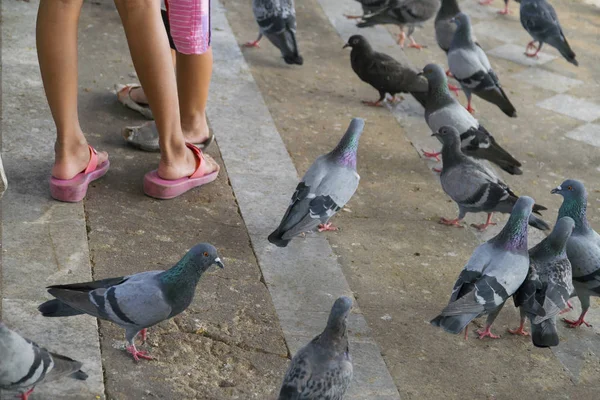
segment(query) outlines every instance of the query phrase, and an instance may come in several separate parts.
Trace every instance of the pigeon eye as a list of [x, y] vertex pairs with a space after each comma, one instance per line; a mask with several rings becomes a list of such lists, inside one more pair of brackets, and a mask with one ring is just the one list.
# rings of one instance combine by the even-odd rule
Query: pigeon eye
[[204, 257], [208, 257], [208, 252], [204, 252], [203, 256], [204, 254]]
[[570, 191], [574, 190], [573, 189], [573, 187], [572, 186], [568, 186], [567, 190], [568, 189]]

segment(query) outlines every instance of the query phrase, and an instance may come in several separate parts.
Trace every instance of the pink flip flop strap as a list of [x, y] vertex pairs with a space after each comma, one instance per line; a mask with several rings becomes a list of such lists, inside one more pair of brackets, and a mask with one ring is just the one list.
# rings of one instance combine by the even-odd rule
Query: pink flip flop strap
[[192, 175], [188, 177], [191, 178], [198, 178], [203, 176], [205, 176], [200, 173], [200, 166], [201, 166], [204, 159], [202, 155], [202, 151], [197, 147], [191, 143], [186, 143], [186, 146], [192, 150], [197, 160], [197, 165], [196, 169]]
[[86, 168], [83, 172], [85, 174], [91, 173], [91, 172], [95, 171], [98, 165], [98, 159], [97, 152], [92, 146], [88, 145], [88, 146], [90, 153], [90, 159]]

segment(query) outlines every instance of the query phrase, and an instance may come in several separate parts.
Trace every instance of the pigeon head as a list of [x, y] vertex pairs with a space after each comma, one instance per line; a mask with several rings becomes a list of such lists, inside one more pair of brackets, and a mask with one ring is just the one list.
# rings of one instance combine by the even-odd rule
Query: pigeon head
[[546, 240], [551, 248], [556, 253], [561, 253], [565, 250], [565, 246], [567, 241], [571, 235], [573, 231], [575, 226], [575, 222], [572, 218], [568, 217], [561, 217], [557, 222], [553, 230]]
[[470, 18], [467, 14], [460, 12], [450, 21], [454, 22], [458, 27], [465, 26], [469, 26], [470, 24]]
[[349, 38], [347, 43], [343, 46], [343, 48], [350, 47], [353, 49], [366, 49], [370, 50], [371, 48], [370, 44], [369, 43], [366, 38], [361, 35], [354, 35]]
[[575, 221], [576, 229], [588, 229], [589, 227], [586, 216], [587, 198], [587, 192], [584, 186], [580, 181], [570, 179], [563, 182], [563, 183], [551, 191], [552, 194], [558, 194], [563, 196], [563, 202], [559, 210], [558, 217], [559, 219], [566, 216], [570, 217]]
[[328, 154], [337, 162], [342, 165], [356, 168], [356, 162], [358, 143], [364, 128], [365, 123], [363, 119], [359, 118], [353, 118], [346, 132], [336, 147]]
[[442, 126], [437, 132], [432, 134], [431, 136], [436, 137], [445, 145], [452, 146], [457, 144], [460, 149], [460, 135], [457, 129], [451, 126]]
[[508, 221], [502, 230], [492, 241], [500, 244], [507, 250], [518, 250], [527, 252], [527, 237], [528, 221], [535, 203], [531, 197], [525, 196], [520, 196], [513, 207]]
[[178, 263], [162, 275], [161, 280], [165, 283], [180, 284], [186, 280], [195, 286], [203, 273], [213, 265], [217, 265], [221, 268], [225, 267], [218, 255], [215, 247], [207, 243], [202, 243], [196, 245], [186, 253]]
[[439, 65], [431, 63], [426, 65], [421, 73], [417, 74], [424, 76], [428, 80], [429, 86], [429, 90], [431, 91], [441, 87], [447, 91], [447, 79], [444, 71]]
[[345, 334], [346, 330], [346, 326], [347, 318], [349, 314], [353, 304], [352, 300], [349, 297], [343, 296], [337, 299], [333, 305], [328, 319], [327, 326], [326, 330], [334, 334], [341, 335]]

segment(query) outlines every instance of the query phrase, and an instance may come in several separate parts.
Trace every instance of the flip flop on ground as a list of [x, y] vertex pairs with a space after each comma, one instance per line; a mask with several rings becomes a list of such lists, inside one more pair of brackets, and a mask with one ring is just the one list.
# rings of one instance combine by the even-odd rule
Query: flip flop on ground
[[89, 184], [105, 175], [110, 166], [109, 160], [104, 161], [102, 164], [98, 165], [98, 159], [97, 152], [93, 147], [88, 145], [90, 153], [90, 159], [86, 168], [72, 179], [65, 180], [52, 177], [50, 179], [50, 189], [51, 195], [54, 199], [65, 202], [80, 202], [86, 195]]
[[[194, 188], [204, 185], [213, 181], [217, 178], [220, 167], [209, 155], [205, 154], [193, 144], [187, 143], [185, 145], [193, 151], [197, 159], [197, 166], [195, 171], [191, 176], [175, 180], [166, 180], [159, 177], [157, 170], [151, 171], [144, 176], [144, 191], [146, 195], [159, 199], [172, 199]], [[200, 176], [200, 167], [203, 162], [209, 162], [216, 165], [217, 169], [209, 174]]]
[[131, 91], [134, 89], [141, 88], [140, 84], [132, 83], [124, 85], [120, 84], [116, 84], [115, 87], [117, 94], [118, 101], [127, 107], [133, 110], [138, 112], [148, 119], [154, 120], [153, 115], [151, 110], [148, 104], [137, 102], [131, 97]]
[[[159, 136], [155, 122], [149, 122], [142, 125], [123, 128], [122, 133], [123, 138], [132, 146], [141, 150], [151, 152], [156, 152], [160, 151], [159, 144]], [[204, 142], [195, 144], [193, 145], [201, 149], [205, 149], [213, 142], [214, 138], [213, 130], [209, 129], [209, 137]]]

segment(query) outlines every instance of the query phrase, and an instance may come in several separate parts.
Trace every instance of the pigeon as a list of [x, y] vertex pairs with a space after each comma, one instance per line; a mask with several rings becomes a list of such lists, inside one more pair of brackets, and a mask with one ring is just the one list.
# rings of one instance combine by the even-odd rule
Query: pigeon
[[531, 335], [533, 344], [537, 347], [550, 347], [559, 345], [559, 338], [556, 328], [556, 316], [567, 306], [567, 302], [573, 290], [571, 265], [567, 257], [566, 244], [573, 230], [575, 223], [570, 217], [562, 217], [557, 222], [551, 234], [536, 246], [529, 250], [530, 266], [528, 276], [522, 285], [513, 296], [515, 306], [520, 308], [521, 319], [519, 328], [508, 331], [513, 334], [529, 335], [523, 328], [526, 316], [531, 320]]
[[428, 86], [427, 80], [423, 76], [419, 76], [419, 71], [411, 66], [402, 64], [387, 54], [381, 53], [374, 51], [367, 39], [360, 35], [353, 35], [342, 48], [351, 47], [352, 49], [350, 57], [352, 68], [361, 80], [371, 85], [378, 91], [380, 96], [378, 100], [374, 102], [370, 101], [363, 101], [366, 105], [377, 106], [381, 105], [387, 93], [394, 97], [398, 93], [409, 93], [424, 107], [427, 96]]
[[342, 296], [336, 300], [331, 310], [326, 328], [308, 344], [299, 350], [293, 358], [284, 378], [278, 400], [342, 400], [345, 393], [351, 382], [353, 374], [352, 360], [349, 351], [349, 346], [347, 334], [347, 318], [352, 306], [352, 299]]
[[468, 325], [473, 319], [488, 314], [485, 329], [477, 331], [480, 339], [485, 337], [500, 338], [491, 332], [491, 326], [508, 298], [514, 294], [526, 278], [529, 267], [529, 258], [527, 248], [527, 222], [532, 211], [534, 200], [528, 196], [523, 196], [518, 199], [506, 224], [499, 234], [476, 248], [457, 280], [454, 286], [449, 303], [436, 318], [431, 321], [432, 325], [440, 327], [449, 333], [458, 334], [464, 329], [466, 340]]
[[448, 53], [454, 34], [457, 28], [455, 23], [451, 20], [461, 11], [456, 0], [441, 0], [441, 6], [436, 16], [434, 24], [436, 40], [440, 48], [446, 53]]
[[[508, 8], [508, 6], [509, 0], [503, 0], [505, 5], [504, 9], [499, 11], [498, 10], [498, 14], [507, 15], [511, 13], [511, 12]], [[487, 5], [491, 4], [494, 0], [483, 0], [478, 3], [481, 5]], [[520, 2], [520, 0], [515, 0], [518, 2]]]
[[577, 327], [583, 324], [591, 326], [583, 319], [589, 309], [591, 296], [600, 297], [600, 236], [590, 225], [586, 217], [587, 193], [583, 184], [579, 181], [570, 179], [565, 181], [550, 193], [562, 195], [564, 199], [558, 213], [558, 219], [567, 216], [575, 220], [575, 227], [571, 236], [567, 242], [567, 255], [572, 267], [573, 285], [582, 307], [582, 311], [578, 319], [574, 321], [564, 319], [572, 327]]
[[[408, 37], [411, 42], [410, 47], [420, 49], [424, 46], [418, 45], [412, 36], [416, 26], [432, 18], [436, 13], [440, 7], [440, 0], [387, 0], [382, 6], [368, 14], [362, 16], [362, 20], [356, 26], [360, 28], [373, 26], [381, 24], [394, 24], [400, 26], [401, 32], [398, 39], [398, 43], [403, 47], [405, 38]], [[409, 30], [408, 35], [404, 34], [404, 25], [409, 25]]]
[[140, 333], [145, 343], [147, 329], [184, 311], [192, 302], [198, 282], [205, 271], [213, 264], [224, 267], [214, 247], [206, 243], [201, 243], [189, 250], [179, 262], [166, 271], [148, 271], [127, 276], [82, 283], [48, 286], [48, 292], [56, 298], [40, 305], [38, 309], [45, 317], [60, 317], [85, 314], [113, 322], [125, 329], [128, 351], [137, 362], [139, 358], [152, 359], [146, 352], [137, 350], [133, 339]]
[[[525, 30], [531, 35], [534, 40], [528, 43], [525, 53], [527, 57], [536, 57], [541, 49], [543, 44], [547, 43], [551, 46], [556, 48], [565, 59], [576, 66], [578, 66], [576, 55], [571, 48], [562, 30], [556, 13], [552, 5], [545, 0], [522, 0], [520, 6], [520, 17], [521, 23]], [[529, 49], [535, 48], [535, 42], [539, 42], [537, 50], [533, 53], [529, 53]]]
[[[452, 98], [447, 87], [447, 79], [441, 67], [435, 64], [427, 64], [422, 73], [427, 79], [429, 84], [428, 97], [425, 109], [425, 119], [432, 132], [437, 132], [442, 126], [453, 126], [460, 134], [462, 151], [471, 157], [488, 160], [496, 164], [505, 171], [514, 175], [521, 175], [520, 163], [497, 143], [493, 137], [456, 99]], [[440, 153], [432, 153], [424, 152], [425, 157], [438, 157]]]
[[279, 247], [286, 247], [293, 237], [318, 228], [319, 232], [329, 230], [337, 230], [328, 221], [348, 202], [355, 192], [358, 186], [360, 178], [356, 171], [357, 151], [358, 143], [364, 127], [364, 119], [354, 118], [345, 134], [335, 148], [329, 153], [319, 156], [304, 175], [292, 196], [291, 202], [277, 229], [269, 235], [268, 241]]
[[[450, 220], [442, 218], [439, 223], [460, 227], [460, 223], [467, 213], [487, 212], [488, 216], [485, 224], [472, 225], [481, 231], [492, 225], [496, 225], [490, 221], [494, 212], [510, 213], [519, 198], [504, 182], [500, 180], [492, 170], [481, 163], [463, 154], [460, 148], [460, 138], [457, 130], [449, 126], [441, 128], [438, 132], [432, 135], [437, 137], [443, 142], [442, 153], [442, 159], [443, 165], [440, 177], [441, 184], [444, 191], [449, 196], [457, 203], [459, 210], [458, 218]], [[549, 226], [542, 220], [531, 214], [529, 218], [529, 225], [541, 230], [548, 230]], [[535, 204], [533, 208], [533, 213], [548, 209], [543, 206]]]
[[485, 53], [481, 47], [475, 44], [472, 38], [472, 29], [470, 17], [463, 13], [459, 13], [454, 19], [457, 29], [448, 52], [448, 65], [453, 76], [460, 84], [468, 100], [467, 111], [474, 111], [471, 105], [472, 93], [499, 107], [508, 117], [516, 117], [517, 113], [500, 84], [497, 75], [493, 70]]
[[252, 6], [254, 15], [259, 27], [259, 36], [255, 41], [246, 43], [245, 47], [259, 47], [259, 43], [264, 35], [280, 50], [284, 60], [288, 64], [303, 65], [303, 58], [299, 53], [298, 44], [296, 38], [296, 20], [294, 0], [252, 0]]
[[85, 372], [81, 371], [82, 363], [61, 355], [50, 352], [8, 328], [4, 323], [0, 321], [0, 389], [10, 391], [19, 391], [21, 400], [27, 400], [37, 384], [43, 381], [54, 381], [66, 376], [79, 380], [86, 380], [88, 376]]

